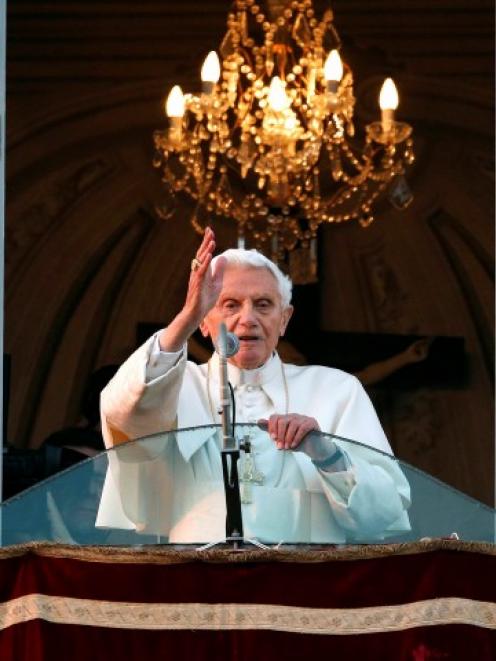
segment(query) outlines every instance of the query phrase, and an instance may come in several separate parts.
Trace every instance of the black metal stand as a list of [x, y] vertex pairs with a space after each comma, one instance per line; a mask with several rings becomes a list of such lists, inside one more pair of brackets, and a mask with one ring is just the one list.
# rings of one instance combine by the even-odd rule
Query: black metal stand
[[[240, 490], [239, 479], [237, 467], [237, 462], [240, 455], [240, 449], [245, 449], [245, 441], [238, 446], [234, 437], [230, 436], [224, 439], [225, 446], [221, 453], [226, 504], [226, 538], [200, 546], [197, 550], [202, 551], [207, 550], [220, 544], [232, 544], [232, 551], [241, 551], [245, 543], [266, 550], [271, 548], [255, 539], [248, 538], [244, 538], [243, 531]], [[250, 444], [248, 440], [246, 451], [250, 451]]]
[[243, 540], [243, 530], [239, 479], [237, 467], [237, 463], [240, 456], [240, 452], [233, 438], [234, 449], [222, 449], [222, 456], [223, 477], [226, 502], [226, 542], [233, 543], [235, 549]]

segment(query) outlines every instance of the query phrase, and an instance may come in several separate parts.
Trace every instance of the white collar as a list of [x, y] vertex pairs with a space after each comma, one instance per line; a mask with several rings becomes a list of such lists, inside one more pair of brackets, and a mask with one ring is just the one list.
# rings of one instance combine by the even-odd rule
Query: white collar
[[[264, 386], [274, 381], [280, 382], [282, 373], [282, 364], [277, 352], [274, 352], [266, 363], [259, 368], [251, 369], [242, 369], [228, 362], [227, 366], [228, 372], [228, 379], [233, 387], [238, 387], [246, 384]], [[209, 362], [210, 370], [209, 368], [211, 381], [218, 383], [219, 379], [219, 365], [220, 361], [218, 353], [214, 352]]]
[[[279, 413], [283, 414], [288, 412], [291, 408], [291, 404], [288, 400], [286, 377], [284, 371], [284, 367], [277, 352], [274, 352], [267, 362], [260, 367], [252, 370], [241, 369], [232, 364], [228, 363], [228, 380], [234, 388], [244, 385], [257, 385], [261, 386], [268, 397], [272, 400], [275, 410]], [[216, 351], [212, 356], [209, 362], [209, 378], [213, 387], [211, 393], [217, 392], [216, 386], [219, 382], [219, 357]]]

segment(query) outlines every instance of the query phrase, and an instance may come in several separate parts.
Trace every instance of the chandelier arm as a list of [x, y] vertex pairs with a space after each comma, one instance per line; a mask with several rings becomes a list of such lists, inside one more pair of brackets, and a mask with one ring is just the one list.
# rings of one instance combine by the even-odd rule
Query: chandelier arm
[[244, 64], [249, 67], [250, 71], [246, 73], [254, 73], [254, 68], [253, 61], [251, 58], [249, 53], [244, 46], [239, 46], [238, 49], [237, 53], [242, 57], [243, 57]]

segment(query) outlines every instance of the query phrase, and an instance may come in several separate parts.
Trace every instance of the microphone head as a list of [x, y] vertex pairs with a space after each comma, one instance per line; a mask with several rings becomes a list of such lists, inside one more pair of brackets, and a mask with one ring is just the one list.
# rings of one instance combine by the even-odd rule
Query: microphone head
[[216, 348], [219, 354], [225, 358], [229, 358], [235, 355], [239, 351], [240, 345], [238, 337], [234, 333], [228, 332], [224, 323], [221, 323], [219, 329], [219, 335], [217, 339], [217, 344]]
[[228, 332], [226, 334], [226, 358], [232, 357], [239, 351], [240, 345], [238, 337], [234, 333]]

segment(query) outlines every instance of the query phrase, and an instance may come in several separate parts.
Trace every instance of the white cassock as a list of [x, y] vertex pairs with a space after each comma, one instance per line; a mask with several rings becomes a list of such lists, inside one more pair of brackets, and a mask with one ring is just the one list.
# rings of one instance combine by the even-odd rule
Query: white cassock
[[[254, 423], [273, 414], [297, 413], [315, 418], [323, 432], [358, 441], [382, 452], [334, 439], [337, 446], [345, 452], [346, 463], [332, 473], [318, 469], [304, 452], [279, 451], [266, 432], [251, 428], [252, 456], [264, 483], [250, 485], [252, 503], [242, 505], [244, 536], [267, 542], [342, 543], [346, 541], [377, 541], [410, 529], [407, 512], [410, 488], [395, 459], [382, 453], [393, 454], [373, 407], [360, 382], [353, 376], [339, 370], [318, 366], [297, 366], [283, 363], [275, 353], [263, 367], [253, 370], [243, 370], [228, 364], [228, 378], [234, 389], [237, 422]], [[137, 530], [142, 533], [163, 535], [175, 543], [196, 543], [220, 540], [225, 536], [225, 504], [222, 477], [220, 434], [210, 428], [168, 434], [136, 444], [119, 445], [124, 441], [172, 430], [218, 424], [219, 380], [219, 359], [215, 353], [208, 363], [199, 366], [186, 360], [185, 350], [173, 354], [158, 351], [155, 335], [135, 352], [122, 366], [102, 393], [102, 429], [107, 448], [117, 445], [116, 452], [109, 452], [109, 466], [96, 526]]]

